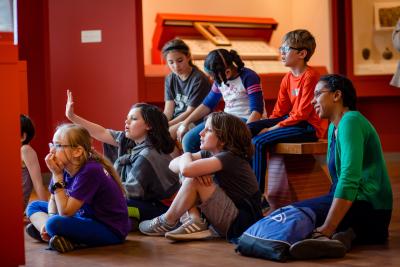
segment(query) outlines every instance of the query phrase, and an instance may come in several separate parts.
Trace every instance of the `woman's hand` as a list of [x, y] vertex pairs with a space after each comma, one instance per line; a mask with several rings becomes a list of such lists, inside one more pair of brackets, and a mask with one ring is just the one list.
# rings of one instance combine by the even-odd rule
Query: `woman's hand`
[[50, 236], [48, 234], [46, 230], [45, 226], [44, 224], [40, 231], [40, 233], [42, 240], [48, 242], [50, 240]]
[[75, 115], [74, 110], [74, 105], [72, 93], [70, 90], [67, 90], [67, 101], [65, 110], [65, 114], [67, 118], [71, 120], [71, 118]]
[[[61, 176], [62, 178], [64, 166], [63, 163], [58, 160], [57, 159], [54, 153], [51, 152], [45, 157], [45, 161], [48, 168], [52, 173], [54, 178], [56, 176]], [[56, 181], [55, 181], [53, 182], [58, 182]]]

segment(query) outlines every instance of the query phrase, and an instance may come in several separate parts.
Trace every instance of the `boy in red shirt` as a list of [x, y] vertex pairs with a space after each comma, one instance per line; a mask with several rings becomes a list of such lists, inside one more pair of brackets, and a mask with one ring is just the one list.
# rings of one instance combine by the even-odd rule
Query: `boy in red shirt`
[[319, 79], [319, 74], [312, 68], [307, 65], [307, 63], [315, 51], [316, 43], [314, 38], [308, 30], [299, 29], [287, 33], [283, 38], [282, 44], [280, 48], [281, 58], [284, 65], [290, 68], [290, 72], [285, 75], [280, 85], [279, 95], [271, 116], [267, 119], [254, 122], [248, 124], [253, 136], [252, 140], [255, 147], [255, 151], [252, 166], [258, 180], [261, 192], [263, 192], [265, 187], [265, 178], [267, 162], [267, 157], [266, 153], [267, 147], [280, 142], [309, 142], [316, 141], [320, 138], [324, 137], [327, 126], [327, 122], [320, 119], [310, 102], [314, 97], [314, 89]]

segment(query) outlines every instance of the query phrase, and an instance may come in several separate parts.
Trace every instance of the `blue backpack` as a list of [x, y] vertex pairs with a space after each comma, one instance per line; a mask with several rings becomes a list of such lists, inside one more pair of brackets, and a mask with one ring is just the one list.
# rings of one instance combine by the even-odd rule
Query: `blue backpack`
[[271, 214], [255, 223], [242, 234], [239, 239], [236, 251], [241, 253], [242, 255], [255, 257], [284, 262], [289, 258], [289, 249], [292, 244], [306, 238], [311, 234], [315, 227], [316, 215], [310, 208], [300, 208], [289, 205], [274, 211]]

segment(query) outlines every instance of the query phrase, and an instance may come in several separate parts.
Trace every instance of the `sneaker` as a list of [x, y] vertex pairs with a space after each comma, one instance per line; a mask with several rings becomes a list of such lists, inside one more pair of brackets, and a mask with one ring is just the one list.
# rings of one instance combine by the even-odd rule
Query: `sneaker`
[[26, 233], [32, 238], [38, 241], [43, 242], [45, 241], [41, 238], [41, 234], [40, 233], [35, 227], [32, 223], [29, 223], [25, 228]]
[[192, 218], [190, 219], [185, 221], [185, 223], [175, 230], [166, 233], [165, 236], [167, 239], [176, 240], [195, 240], [204, 239], [212, 237], [212, 233], [209, 229], [208, 227], [208, 223], [203, 219], [199, 218]]
[[346, 249], [345, 245], [341, 242], [337, 240], [333, 240], [324, 235], [318, 233], [314, 233], [312, 238], [299, 241], [290, 246], [290, 254], [296, 259], [305, 260], [305, 259], [328, 258], [340, 258], [344, 257], [346, 253]]
[[147, 220], [143, 221], [139, 224], [139, 228], [140, 232], [146, 235], [155, 236], [163, 236], [168, 232], [174, 230], [178, 227], [179, 223], [178, 221], [175, 225], [171, 226], [166, 223], [162, 217], [162, 215], [159, 216], [151, 220]]
[[52, 237], [49, 242], [49, 247], [52, 249], [57, 251], [61, 253], [65, 253], [71, 251], [75, 249], [75, 245], [69, 240], [67, 238], [60, 236], [56, 235]]
[[347, 253], [349, 250], [350, 252], [352, 242], [356, 237], [356, 235], [352, 228], [350, 228], [345, 231], [335, 233], [332, 237], [333, 240], [337, 240], [341, 242], [345, 245]]

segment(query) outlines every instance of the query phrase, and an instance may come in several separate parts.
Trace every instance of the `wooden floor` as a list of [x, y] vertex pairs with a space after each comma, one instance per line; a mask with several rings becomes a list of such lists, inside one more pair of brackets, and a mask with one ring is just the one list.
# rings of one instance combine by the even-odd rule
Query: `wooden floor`
[[[172, 243], [164, 238], [143, 236], [137, 233], [131, 233], [123, 245], [78, 250], [65, 254], [59, 254], [53, 251], [46, 250], [46, 245], [42, 243], [37, 243], [25, 235], [26, 261], [26, 266], [54, 266], [61, 267], [66, 266], [70, 267], [87, 266], [153, 266], [162, 267], [175, 266], [227, 266], [231, 267], [238, 266], [242, 267], [255, 266], [283, 266], [282, 263], [277, 263], [254, 258], [243, 257], [235, 253], [234, 246], [222, 240], [200, 241], [184, 243]], [[328, 259], [308, 261], [291, 261], [284, 264], [292, 266], [378, 266], [386, 267], [400, 266], [400, 153], [390, 153], [385, 155], [392, 182], [394, 195], [394, 204], [393, 217], [390, 229], [390, 238], [387, 245], [375, 246], [364, 246], [356, 247], [342, 259]]]

